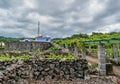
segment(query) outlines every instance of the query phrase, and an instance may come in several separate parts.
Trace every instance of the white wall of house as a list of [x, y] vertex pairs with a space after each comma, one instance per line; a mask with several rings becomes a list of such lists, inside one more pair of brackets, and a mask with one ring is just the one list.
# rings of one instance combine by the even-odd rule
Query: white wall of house
[[5, 46], [5, 43], [4, 42], [0, 42], [0, 46]]

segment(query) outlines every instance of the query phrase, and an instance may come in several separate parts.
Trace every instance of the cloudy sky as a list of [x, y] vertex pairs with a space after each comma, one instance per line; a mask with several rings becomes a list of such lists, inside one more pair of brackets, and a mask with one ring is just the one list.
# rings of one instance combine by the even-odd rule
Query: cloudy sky
[[39, 20], [41, 24], [40, 26], [42, 35], [45, 35], [53, 37], [64, 37], [69, 36], [73, 34], [81, 33], [85, 33], [89, 34], [92, 32], [103, 32], [103, 33], [107, 32], [120, 31], [120, 0], [0, 0], [0, 36], [15, 37], [36, 37], [37, 35], [37, 26], [38, 20]]

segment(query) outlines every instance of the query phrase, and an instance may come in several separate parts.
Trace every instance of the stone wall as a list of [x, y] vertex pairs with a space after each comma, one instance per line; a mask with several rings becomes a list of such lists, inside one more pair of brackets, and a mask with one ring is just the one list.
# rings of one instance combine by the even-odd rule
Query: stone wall
[[61, 80], [70, 80], [79, 79], [83, 79], [85, 74], [86, 73], [88, 68], [87, 65], [87, 61], [85, 59], [69, 60], [62, 61], [55, 59], [54, 60], [52, 59], [35, 60], [31, 59], [33, 60], [26, 60], [22, 61], [24, 60], [18, 61], [19, 60], [13, 61], [4, 61], [0, 62], [1, 66], [0, 64], [0, 83], [11, 84], [19, 84], [20, 81], [18, 80], [43, 80], [41, 81], [50, 80], [56, 80], [54, 81]]
[[43, 50], [47, 49], [53, 45], [49, 42], [8, 42], [10, 43], [5, 43], [5, 49], [8, 50], [23, 50], [21, 51], [28, 50], [34, 50], [38, 49]]

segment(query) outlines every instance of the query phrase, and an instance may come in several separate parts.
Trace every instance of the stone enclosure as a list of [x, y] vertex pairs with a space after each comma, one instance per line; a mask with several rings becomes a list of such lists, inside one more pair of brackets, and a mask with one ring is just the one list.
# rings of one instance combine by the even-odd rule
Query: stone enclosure
[[57, 59], [32, 59], [28, 60], [22, 60], [6, 61], [0, 61], [0, 83], [5, 84], [22, 84], [19, 82], [23, 82], [18, 80], [22, 80], [21, 79], [30, 81], [34, 80], [38, 81], [36, 80], [43, 80], [41, 81], [50, 80], [56, 80], [54, 81], [61, 80], [69, 80], [80, 79], [84, 79], [84, 77], [88, 69], [87, 62], [85, 59], [78, 59], [74, 60], [76, 59], [66, 60], [62, 61]]
[[19, 51], [30, 50], [28, 51], [33, 50], [40, 49], [41, 50], [45, 50], [52, 46], [53, 45], [49, 42], [40, 42], [34, 41], [36, 42], [13, 42], [5, 43], [5, 49], [8, 50], [12, 51], [13, 50], [21, 50]]

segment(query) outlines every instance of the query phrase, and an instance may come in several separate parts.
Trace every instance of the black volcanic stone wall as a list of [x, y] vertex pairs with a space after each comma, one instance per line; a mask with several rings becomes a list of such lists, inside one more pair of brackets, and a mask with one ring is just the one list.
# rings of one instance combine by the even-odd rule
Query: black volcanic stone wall
[[7, 42], [9, 43], [5, 43], [5, 49], [8, 50], [22, 50], [20, 51], [29, 50], [37, 50], [35, 49], [45, 50], [51, 47], [53, 45], [49, 42]]
[[[87, 65], [87, 61], [85, 59], [69, 60], [65, 60], [63, 61], [55, 59], [54, 60], [52, 59], [46, 59], [38, 60], [33, 59], [31, 60], [23, 60], [25, 61], [21, 60], [11, 61], [7, 62], [9, 61], [0, 62], [1, 63], [3, 64], [1, 65], [0, 66], [0, 83], [11, 84], [15, 84], [21, 81], [18, 81], [22, 79], [27, 80], [43, 80], [41, 81], [48, 80], [68, 80], [79, 79], [83, 79], [85, 74], [86, 73], [88, 69]], [[1, 67], [5, 66], [7, 68], [5, 69], [4, 67], [4, 69]], [[7, 63], [8, 65], [8, 66], [6, 65]]]

